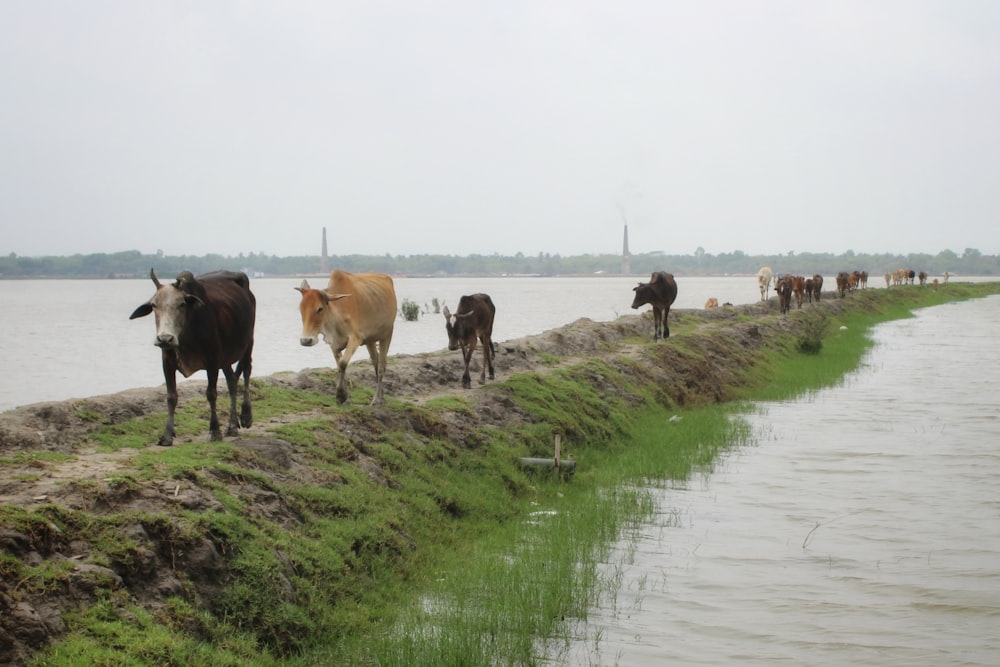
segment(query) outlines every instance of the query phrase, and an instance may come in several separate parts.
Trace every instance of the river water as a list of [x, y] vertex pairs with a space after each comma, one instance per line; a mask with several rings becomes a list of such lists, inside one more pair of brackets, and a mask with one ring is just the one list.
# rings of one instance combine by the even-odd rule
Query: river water
[[999, 665], [1000, 651], [1000, 365], [1000, 295], [921, 310], [915, 318], [882, 324], [872, 332], [876, 344], [859, 369], [840, 385], [792, 402], [762, 404], [748, 418], [756, 435], [751, 444], [731, 449], [712, 471], [655, 490], [660, 510], [653, 519], [618, 544], [603, 573], [622, 582], [575, 630], [576, 638], [562, 664], [646, 666], [677, 665]]
[[[149, 279], [137, 280], [0, 280], [0, 411], [27, 404], [107, 394], [139, 387], [155, 387], [163, 384], [159, 350], [153, 346], [154, 328], [153, 317], [128, 321], [133, 309], [150, 298], [155, 288]], [[426, 312], [414, 322], [397, 319], [389, 356], [443, 350], [448, 343], [442, 315], [434, 313], [434, 301], [454, 308], [461, 295], [482, 291], [490, 294], [497, 308], [493, 339], [498, 342], [538, 334], [586, 317], [596, 321], [611, 321], [622, 315], [636, 313], [630, 307], [638, 277], [596, 276], [592, 277], [528, 277], [394, 278], [398, 301], [411, 300]], [[333, 365], [333, 357], [327, 344], [305, 349], [298, 343], [302, 323], [298, 312], [300, 278], [251, 279], [251, 288], [257, 299], [253, 376]], [[755, 276], [678, 278], [677, 308], [701, 308], [709, 297], [736, 304], [752, 303], [760, 298]], [[354, 362], [371, 363], [363, 347], [354, 357]], [[326, 278], [310, 278], [312, 287], [326, 287]], [[191, 380], [204, 384], [205, 373], [199, 371]]]

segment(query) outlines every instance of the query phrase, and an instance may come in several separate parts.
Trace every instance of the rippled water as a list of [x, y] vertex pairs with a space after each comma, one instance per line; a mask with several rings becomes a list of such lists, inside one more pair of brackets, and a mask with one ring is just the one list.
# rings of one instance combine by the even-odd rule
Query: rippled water
[[605, 574], [622, 579], [621, 588], [581, 626], [566, 665], [991, 665], [1000, 664], [1000, 383], [997, 370], [1000, 359], [1000, 296], [921, 310], [915, 318], [880, 325], [873, 333], [876, 345], [860, 369], [839, 386], [799, 401], [764, 405], [750, 420], [757, 435], [755, 445], [732, 450], [715, 471], [657, 491], [661, 510], [655, 519], [619, 545]]
[[[0, 281], [0, 370], [0, 411], [35, 402], [83, 397], [163, 384], [159, 350], [153, 347], [154, 326], [152, 317], [129, 321], [130, 312], [153, 295], [153, 282], [146, 280], [58, 280]], [[630, 309], [636, 277], [581, 277], [394, 278], [398, 301], [410, 300], [428, 312], [413, 323], [398, 318], [389, 351], [391, 356], [441, 350], [448, 344], [442, 315], [433, 313], [433, 300], [455, 307], [461, 295], [480, 291], [490, 293], [498, 309], [493, 338], [498, 342], [541, 333], [584, 317], [597, 321], [611, 321], [622, 315], [636, 313]], [[298, 342], [301, 331], [297, 287], [302, 279], [277, 278], [250, 280], [258, 304], [253, 368], [254, 376], [333, 365], [333, 358], [328, 345], [304, 348]], [[680, 278], [676, 308], [701, 308], [709, 296], [736, 304], [749, 303], [759, 299], [755, 276]], [[354, 356], [355, 361], [370, 363], [364, 349]], [[325, 279], [311, 279], [313, 287], [325, 286]], [[203, 371], [192, 377], [204, 384]]]

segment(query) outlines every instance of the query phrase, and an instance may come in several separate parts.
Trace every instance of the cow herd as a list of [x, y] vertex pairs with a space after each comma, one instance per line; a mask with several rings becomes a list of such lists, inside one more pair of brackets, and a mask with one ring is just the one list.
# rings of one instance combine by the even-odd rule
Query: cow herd
[[[154, 344], [160, 348], [163, 373], [166, 382], [168, 415], [166, 427], [158, 441], [160, 445], [171, 445], [175, 435], [175, 413], [178, 402], [176, 372], [188, 378], [199, 369], [207, 372], [206, 396], [210, 409], [210, 438], [214, 441], [223, 439], [216, 410], [218, 372], [223, 371], [230, 397], [230, 413], [226, 436], [252, 425], [252, 408], [248, 389], [257, 303], [244, 272], [219, 271], [195, 277], [190, 271], [181, 272], [172, 284], [162, 284], [152, 269], [149, 276], [157, 289], [152, 297], [133, 311], [130, 320], [154, 313], [156, 328]], [[324, 290], [312, 288], [305, 279], [296, 289], [302, 297], [299, 304], [303, 328], [299, 344], [313, 347], [322, 338], [331, 348], [338, 369], [337, 400], [342, 404], [348, 401], [346, 374], [351, 358], [361, 345], [366, 346], [375, 371], [375, 393], [371, 404], [384, 404], [384, 385], [387, 357], [397, 313], [397, 302], [392, 277], [378, 273], [352, 273], [334, 269]], [[496, 309], [489, 294], [462, 295], [455, 312], [443, 308], [449, 350], [462, 350], [464, 369], [462, 387], [471, 388], [470, 363], [478, 343], [483, 355], [479, 383], [495, 378], [492, 332]], [[794, 296], [798, 309], [805, 302], [820, 301], [824, 278], [819, 273], [809, 278], [789, 274], [777, 275], [768, 267], [762, 267], [757, 276], [761, 299], [767, 301], [772, 284], [778, 298], [780, 313], [787, 314]], [[670, 337], [668, 314], [678, 294], [674, 275], [659, 270], [635, 287], [632, 309], [652, 305], [655, 340]], [[840, 296], [867, 285], [867, 272], [838, 273], [837, 290]], [[903, 270], [885, 274], [886, 286], [914, 280], [914, 271]], [[242, 406], [237, 416], [236, 403], [239, 378], [242, 374], [244, 386]], [[919, 272], [921, 284], [926, 281], [926, 272]]]

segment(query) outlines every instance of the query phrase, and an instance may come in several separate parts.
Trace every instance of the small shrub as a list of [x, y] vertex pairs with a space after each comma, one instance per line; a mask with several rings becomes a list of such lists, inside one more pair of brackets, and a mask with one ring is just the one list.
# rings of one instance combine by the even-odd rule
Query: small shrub
[[819, 354], [823, 346], [823, 336], [827, 327], [827, 322], [825, 317], [819, 317], [808, 322], [797, 342], [797, 348], [801, 353], [814, 355]]
[[406, 321], [417, 321], [420, 313], [420, 309], [419, 305], [409, 299], [404, 299], [401, 306], [401, 314]]

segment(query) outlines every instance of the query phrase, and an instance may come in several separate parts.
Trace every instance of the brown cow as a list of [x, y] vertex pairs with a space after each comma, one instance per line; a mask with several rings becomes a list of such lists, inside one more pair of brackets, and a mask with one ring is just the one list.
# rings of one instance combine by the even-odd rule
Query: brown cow
[[820, 301], [823, 283], [824, 280], [822, 275], [818, 274], [815, 274], [812, 279], [812, 291], [811, 300]]
[[455, 315], [451, 314], [447, 306], [443, 309], [449, 341], [448, 349], [455, 350], [461, 348], [465, 366], [462, 381], [463, 388], [471, 388], [471, 380], [469, 367], [478, 339], [483, 349], [483, 362], [480, 375], [479, 384], [484, 384], [487, 367], [491, 381], [495, 378], [493, 363], [494, 351], [491, 337], [496, 309], [489, 295], [483, 293], [461, 296]]
[[837, 290], [841, 298], [844, 298], [849, 288], [849, 273], [842, 271], [836, 275]]
[[806, 289], [806, 279], [802, 276], [795, 276], [793, 279], [793, 284], [792, 289], [796, 300], [797, 308], [801, 308], [802, 305], [805, 299]]
[[637, 287], [633, 288], [635, 295], [631, 308], [636, 309], [645, 304], [651, 304], [653, 308], [654, 322], [654, 341], [661, 337], [661, 327], [663, 338], [669, 338], [668, 316], [670, 308], [677, 296], [677, 286], [673, 275], [668, 272], [652, 272], [649, 283], [639, 283]]
[[793, 289], [793, 278], [791, 274], [785, 274], [777, 278], [775, 285], [775, 291], [778, 295], [779, 309], [781, 314], [785, 314], [789, 311]]
[[719, 307], [719, 303], [717, 297], [709, 297], [706, 301], [704, 305], [704, 309], [713, 309]]
[[[251, 357], [253, 348], [256, 300], [249, 288], [249, 278], [242, 272], [219, 271], [196, 277], [188, 270], [180, 273], [173, 285], [162, 285], [151, 268], [150, 277], [156, 287], [156, 292], [148, 302], [136, 308], [129, 319], [135, 319], [155, 312], [156, 334], [154, 344], [161, 349], [162, 366], [167, 388], [168, 417], [166, 426], [157, 444], [164, 446], [172, 445], [175, 433], [175, 412], [178, 401], [176, 371], [189, 378], [197, 370], [205, 370], [207, 375], [206, 397], [210, 407], [210, 440], [215, 441], [223, 440], [216, 409], [218, 371], [222, 370], [227, 383], [231, 407], [226, 435], [235, 436], [240, 426], [249, 427], [252, 423], [252, 410], [248, 383], [251, 372]], [[236, 399], [239, 377], [242, 373], [244, 390], [241, 412], [237, 422]]]
[[318, 343], [320, 333], [332, 349], [340, 373], [336, 393], [338, 402], [342, 404], [349, 401], [345, 377], [348, 365], [357, 348], [366, 345], [375, 370], [376, 392], [371, 404], [384, 404], [383, 386], [388, 350], [392, 337], [397, 305], [392, 277], [379, 273], [366, 273], [354, 274], [336, 269], [331, 272], [329, 282], [325, 290], [312, 289], [305, 279], [297, 289], [301, 293], [300, 310], [303, 326], [300, 342], [302, 346], [312, 346]]

